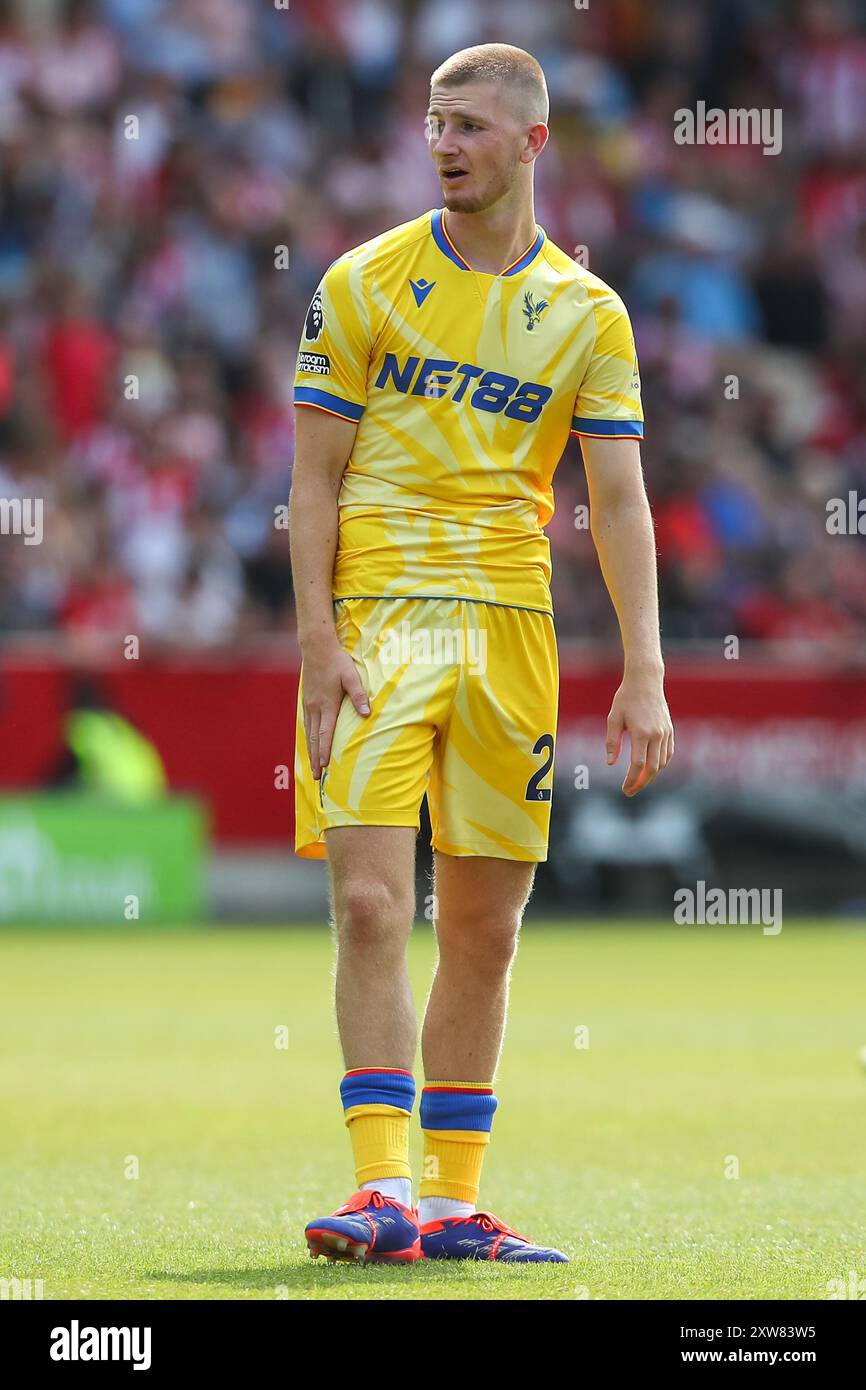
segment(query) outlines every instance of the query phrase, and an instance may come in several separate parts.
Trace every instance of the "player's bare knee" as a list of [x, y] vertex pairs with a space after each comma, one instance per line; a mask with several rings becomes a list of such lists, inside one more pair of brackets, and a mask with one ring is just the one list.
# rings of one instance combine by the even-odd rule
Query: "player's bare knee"
[[386, 882], [375, 880], [358, 880], [345, 885], [335, 898], [334, 915], [338, 941], [342, 945], [381, 951], [393, 945], [403, 946], [410, 930], [413, 916], [413, 903], [403, 892], [397, 892]]
[[497, 977], [507, 972], [516, 953], [521, 919], [517, 914], [490, 916], [480, 913], [460, 928], [440, 930], [439, 937], [440, 956], [448, 963], [453, 962], [462, 968]]

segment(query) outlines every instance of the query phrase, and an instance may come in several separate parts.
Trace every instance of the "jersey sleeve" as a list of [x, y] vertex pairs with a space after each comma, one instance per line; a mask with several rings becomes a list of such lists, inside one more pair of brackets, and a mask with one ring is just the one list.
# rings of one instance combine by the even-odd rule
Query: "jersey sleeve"
[[592, 356], [576, 396], [571, 433], [579, 436], [603, 438], [643, 438], [643, 413], [641, 401], [639, 371], [632, 327], [624, 303], [614, 294], [595, 306], [596, 339]]
[[368, 309], [360, 277], [360, 262], [348, 255], [333, 263], [323, 277], [307, 312], [298, 355], [294, 387], [294, 405], [312, 406], [355, 422], [361, 421], [366, 406], [368, 369], [372, 344]]

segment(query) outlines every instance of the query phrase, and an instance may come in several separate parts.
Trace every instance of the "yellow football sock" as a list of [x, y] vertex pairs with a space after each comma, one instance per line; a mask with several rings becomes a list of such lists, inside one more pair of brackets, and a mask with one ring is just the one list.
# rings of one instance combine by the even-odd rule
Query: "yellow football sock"
[[409, 1151], [409, 1131], [410, 1111], [387, 1104], [361, 1104], [345, 1110], [345, 1120], [352, 1144], [358, 1189], [365, 1182], [387, 1177], [410, 1178]]
[[428, 1081], [422, 1093], [421, 1120], [424, 1137], [423, 1175], [420, 1186], [420, 1197], [445, 1197], [477, 1206], [483, 1162], [490, 1139], [490, 1129], [496, 1105], [491, 1082]]
[[442, 1131], [424, 1130], [423, 1176], [420, 1185], [421, 1198], [439, 1196], [477, 1205], [483, 1161], [490, 1138], [490, 1133], [474, 1131]]
[[399, 1068], [379, 1067], [349, 1069], [343, 1077], [340, 1088], [345, 1119], [353, 1149], [358, 1186], [384, 1178], [410, 1179], [409, 1152], [409, 1121], [415, 1097], [415, 1083], [411, 1072]]

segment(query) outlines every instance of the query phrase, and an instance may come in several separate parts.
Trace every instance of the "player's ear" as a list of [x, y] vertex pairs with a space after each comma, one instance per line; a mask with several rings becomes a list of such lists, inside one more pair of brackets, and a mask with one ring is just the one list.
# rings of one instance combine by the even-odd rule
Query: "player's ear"
[[530, 163], [534, 161], [543, 150], [549, 137], [548, 127], [542, 122], [537, 122], [528, 128], [524, 150], [521, 156], [522, 162]]

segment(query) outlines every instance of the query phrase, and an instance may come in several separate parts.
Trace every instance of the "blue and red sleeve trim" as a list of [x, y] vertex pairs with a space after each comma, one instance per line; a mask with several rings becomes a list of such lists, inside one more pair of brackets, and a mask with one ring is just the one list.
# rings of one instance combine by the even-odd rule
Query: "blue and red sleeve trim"
[[571, 433], [579, 436], [603, 438], [630, 438], [643, 439], [643, 421], [613, 420], [606, 420], [574, 416], [572, 422]]
[[360, 421], [364, 413], [365, 407], [318, 388], [302, 386], [295, 386], [294, 391], [294, 404], [312, 406], [354, 422]]

